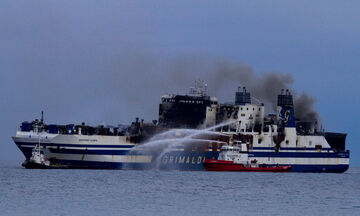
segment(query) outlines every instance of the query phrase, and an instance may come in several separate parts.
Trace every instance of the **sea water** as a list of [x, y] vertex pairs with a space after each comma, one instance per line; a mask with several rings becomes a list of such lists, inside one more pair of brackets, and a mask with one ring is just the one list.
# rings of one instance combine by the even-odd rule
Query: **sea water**
[[312, 173], [252, 173], [230, 172], [182, 171], [165, 171], [153, 170], [143, 171], [121, 170], [30, 170], [22, 168], [19, 162], [0, 161], [0, 215], [182, 215], [324, 215], [360, 215], [360, 168], [351, 168], [346, 172], [342, 174]]

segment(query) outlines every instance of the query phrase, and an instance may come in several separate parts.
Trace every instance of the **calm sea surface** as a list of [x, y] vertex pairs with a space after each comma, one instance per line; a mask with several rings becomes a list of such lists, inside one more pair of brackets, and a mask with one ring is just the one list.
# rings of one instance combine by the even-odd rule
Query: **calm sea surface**
[[0, 161], [0, 215], [342, 215], [360, 215], [360, 168], [352, 168], [343, 174], [284, 173], [235, 173], [175, 171], [155, 171], [89, 170], [27, 170], [22, 168], [19, 162]]

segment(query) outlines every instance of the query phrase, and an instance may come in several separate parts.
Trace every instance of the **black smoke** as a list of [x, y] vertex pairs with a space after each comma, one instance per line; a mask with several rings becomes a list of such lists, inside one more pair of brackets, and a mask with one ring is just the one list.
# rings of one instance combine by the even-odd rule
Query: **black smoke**
[[168, 64], [173, 66], [168, 68], [169, 78], [170, 82], [177, 86], [182, 85], [182, 88], [191, 84], [195, 78], [200, 78], [207, 81], [210, 95], [216, 95], [220, 100], [224, 98], [229, 101], [233, 100], [234, 92], [238, 86], [245, 87], [251, 92], [252, 96], [258, 99], [266, 105], [270, 111], [275, 112], [277, 104], [277, 96], [281, 91], [283, 89], [289, 89], [294, 97], [295, 117], [301, 121], [316, 121], [319, 117], [319, 115], [314, 108], [316, 98], [304, 92], [299, 95], [293, 87], [294, 79], [292, 75], [275, 71], [256, 73], [252, 67], [244, 63], [236, 63], [223, 59], [212, 59], [198, 56], [193, 58], [187, 57], [189, 58], [176, 59]]

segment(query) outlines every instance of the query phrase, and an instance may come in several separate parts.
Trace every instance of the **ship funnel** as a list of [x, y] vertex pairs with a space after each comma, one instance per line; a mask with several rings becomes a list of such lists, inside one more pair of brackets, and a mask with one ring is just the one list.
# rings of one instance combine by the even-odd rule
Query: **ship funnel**
[[251, 99], [250, 92], [247, 92], [246, 87], [243, 87], [241, 92], [241, 88], [239, 85], [238, 90], [235, 95], [235, 105], [240, 105], [251, 104]]
[[281, 94], [278, 95], [278, 99], [277, 103], [278, 107], [277, 109], [278, 113], [278, 119], [281, 125], [285, 127], [295, 127], [295, 119], [293, 101], [293, 97], [289, 89], [286, 89], [285, 94], [283, 88], [281, 91]]
[[280, 106], [293, 106], [293, 97], [288, 89], [287, 89], [285, 94], [284, 95], [284, 91], [282, 88], [280, 96], [279, 94], [278, 97], [278, 101], [277, 105]]

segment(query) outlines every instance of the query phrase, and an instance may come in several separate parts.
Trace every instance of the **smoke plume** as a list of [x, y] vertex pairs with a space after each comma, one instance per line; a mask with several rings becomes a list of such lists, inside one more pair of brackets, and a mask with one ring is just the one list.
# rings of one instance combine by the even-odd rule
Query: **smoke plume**
[[275, 112], [277, 104], [277, 96], [281, 91], [281, 89], [289, 89], [294, 98], [295, 113], [295, 117], [302, 121], [315, 121], [319, 116], [314, 108], [315, 98], [305, 93], [298, 95], [293, 86], [294, 80], [292, 74], [286, 74], [274, 71], [260, 73], [256, 73], [251, 66], [244, 63], [236, 63], [222, 59], [213, 59], [205, 57], [197, 56], [190, 58], [173, 59], [169, 63], [170, 67], [165, 67], [168, 71], [169, 75], [168, 80], [172, 83], [171, 87], [183, 88], [193, 83], [194, 79], [199, 78], [205, 80], [208, 84], [209, 95], [218, 97], [220, 100], [225, 99], [229, 101], [234, 101], [234, 92], [238, 86], [246, 87], [253, 97], [257, 98], [269, 108], [271, 112]]
[[223, 88], [230, 83], [236, 83], [247, 88], [253, 96], [259, 99], [274, 110], [275, 112], [277, 103], [277, 96], [281, 91], [281, 89], [289, 89], [294, 96], [295, 116], [298, 119], [302, 121], [312, 121], [317, 120], [319, 116], [314, 108], [315, 98], [305, 93], [298, 95], [292, 87], [294, 80], [291, 74], [285, 74], [278, 72], [265, 72], [261, 74], [255, 73], [252, 67], [242, 63], [236, 64], [223, 60], [219, 60], [216, 64], [211, 76], [208, 79], [216, 91]]
[[299, 96], [298, 96], [294, 102], [295, 109], [295, 114], [296, 118], [297, 118], [304, 121], [312, 121], [317, 120], [319, 119], [319, 115], [313, 108], [316, 101], [316, 98], [313, 97], [305, 93], [303, 93]]

